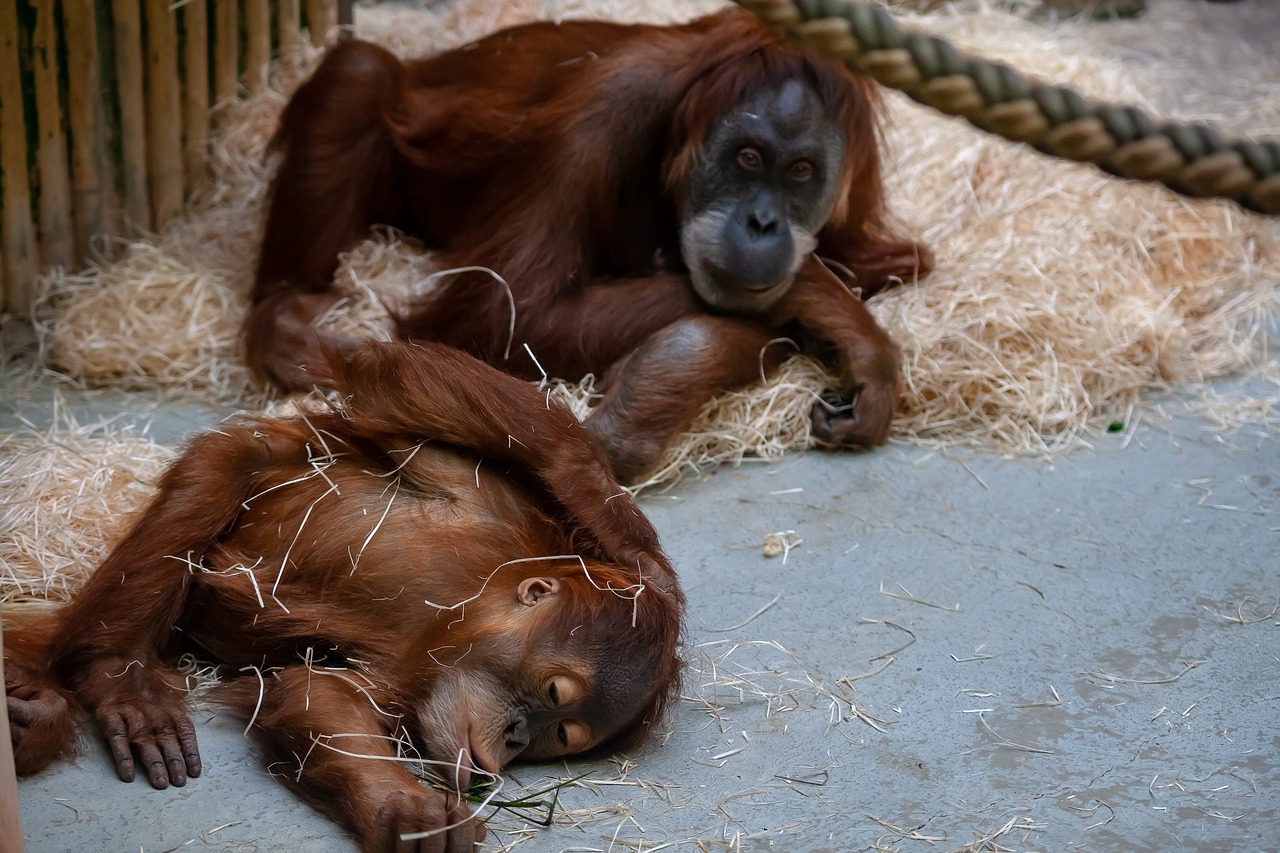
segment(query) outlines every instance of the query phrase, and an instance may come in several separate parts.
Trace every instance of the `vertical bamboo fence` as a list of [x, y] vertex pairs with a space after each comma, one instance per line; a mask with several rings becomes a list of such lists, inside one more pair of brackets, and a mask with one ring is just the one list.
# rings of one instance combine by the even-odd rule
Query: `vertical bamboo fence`
[[349, 0], [0, 0], [0, 311], [25, 315], [30, 309], [34, 276], [53, 266], [76, 270], [92, 254], [110, 254], [110, 245], [100, 237], [159, 229], [181, 211], [185, 198], [205, 180], [211, 106], [264, 88], [273, 56], [287, 65], [296, 65], [303, 37], [319, 44], [352, 22]]

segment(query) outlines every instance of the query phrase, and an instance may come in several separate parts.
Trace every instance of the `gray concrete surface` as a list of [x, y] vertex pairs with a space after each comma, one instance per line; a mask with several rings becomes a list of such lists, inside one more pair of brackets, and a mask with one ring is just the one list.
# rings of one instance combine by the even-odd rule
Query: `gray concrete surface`
[[[540, 828], [519, 814], [501, 813], [491, 823], [496, 841], [523, 851], [744, 850], [1004, 850], [1211, 851], [1280, 849], [1280, 442], [1256, 429], [1225, 437], [1187, 418], [1115, 436], [1052, 465], [1034, 465], [982, 455], [962, 460], [903, 445], [859, 455], [797, 454], [777, 464], [720, 469], [643, 499], [682, 575], [690, 600], [686, 696], [658, 738], [624, 760], [514, 769], [511, 784], [534, 788], [584, 773], [589, 776], [562, 791], [554, 827]], [[182, 789], [159, 791], [115, 781], [101, 746], [21, 784], [24, 829], [30, 851], [353, 850], [350, 839], [271, 780], [256, 762], [235, 722], [208, 711], [198, 718], [207, 771]], [[139, 395], [117, 396], [121, 417], [172, 441], [200, 421], [190, 409]], [[791, 529], [801, 541], [784, 556], [764, 557], [765, 535]], [[49, 407], [12, 399], [10, 405], [38, 424]], [[83, 407], [102, 413], [114, 395], [93, 393]]]

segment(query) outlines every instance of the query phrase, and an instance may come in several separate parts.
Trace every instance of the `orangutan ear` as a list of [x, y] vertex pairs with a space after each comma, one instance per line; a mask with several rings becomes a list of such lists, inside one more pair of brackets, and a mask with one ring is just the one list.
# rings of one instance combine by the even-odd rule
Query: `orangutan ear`
[[557, 595], [560, 591], [560, 583], [557, 579], [548, 577], [531, 577], [521, 581], [517, 588], [517, 597], [520, 603], [525, 606], [534, 606], [544, 599]]

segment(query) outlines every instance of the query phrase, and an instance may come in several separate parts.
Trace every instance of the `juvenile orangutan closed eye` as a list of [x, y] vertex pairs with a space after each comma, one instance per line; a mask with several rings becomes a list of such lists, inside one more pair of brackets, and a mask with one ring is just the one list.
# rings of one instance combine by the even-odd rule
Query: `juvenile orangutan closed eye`
[[[179, 677], [171, 662], [180, 646], [193, 646], [233, 678], [213, 695], [247, 716], [274, 775], [357, 834], [365, 850], [468, 851], [484, 832], [459, 794], [517, 759], [546, 759], [631, 746], [658, 722], [677, 688], [682, 592], [652, 529], [574, 416], [528, 385], [441, 344], [375, 344], [326, 360], [322, 377], [345, 397], [339, 411], [284, 420], [251, 420], [197, 437], [164, 477], [154, 501], [73, 601], [46, 621], [5, 631], [7, 696], [20, 772], [31, 772], [71, 749], [73, 711], [81, 707], [95, 718], [125, 782], [140, 770], [155, 787], [184, 784], [203, 770]], [[445, 793], [424, 786], [392, 756], [405, 743], [443, 778]], [[432, 830], [439, 833], [408, 842], [400, 836]]]
[[895, 279], [926, 274], [931, 259], [919, 245], [890, 235], [884, 209], [877, 136], [877, 94], [871, 84], [786, 42], [742, 10], [728, 10], [683, 26], [662, 27], [594, 22], [539, 23], [507, 30], [436, 57], [405, 63], [375, 45], [351, 40], [336, 45], [286, 107], [273, 145], [281, 157], [273, 188], [246, 335], [248, 363], [258, 373], [289, 389], [316, 385], [320, 338], [310, 321], [331, 304], [335, 261], [376, 223], [399, 225], [437, 250], [442, 268], [485, 268], [448, 277], [440, 290], [398, 312], [399, 335], [450, 343], [517, 376], [603, 377], [604, 396], [586, 423], [623, 481], [638, 480], [713, 394], [755, 380], [791, 350], [769, 343], [787, 334], [834, 366], [842, 379], [838, 392], [854, 404], [840, 415], [815, 407], [814, 434], [829, 445], [870, 446], [884, 442], [897, 403], [899, 351], [850, 288], [867, 297]]

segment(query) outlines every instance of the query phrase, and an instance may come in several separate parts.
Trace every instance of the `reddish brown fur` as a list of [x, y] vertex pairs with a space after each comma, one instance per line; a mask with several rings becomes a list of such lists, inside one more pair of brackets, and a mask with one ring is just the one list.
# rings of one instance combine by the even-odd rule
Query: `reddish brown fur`
[[[918, 244], [892, 236], [886, 221], [877, 137], [879, 99], [872, 84], [794, 46], [740, 10], [727, 10], [683, 26], [662, 27], [595, 22], [541, 23], [499, 32], [466, 48], [405, 64], [375, 45], [352, 41], [339, 44], [287, 106], [274, 144], [281, 154], [246, 334], [248, 360], [254, 370], [287, 386], [306, 387], [316, 378], [298, 364], [317, 361], [297, 323], [316, 310], [298, 308], [296, 295], [328, 292], [338, 253], [354, 245], [375, 222], [403, 226], [438, 250], [442, 268], [485, 267], [502, 278], [472, 271], [446, 279], [441, 292], [411, 306], [396, 318], [400, 336], [448, 342], [518, 376], [597, 377], [638, 349], [670, 368], [652, 339], [675, 322], [701, 320], [715, 312], [693, 295], [683, 266], [678, 234], [686, 180], [702, 156], [709, 127], [750, 94], [797, 78], [807, 83], [844, 133], [846, 151], [835, 210], [819, 233], [817, 254], [852, 272], [864, 298], [896, 279], [927, 274], [931, 258]], [[625, 370], [613, 370], [611, 387], [631, 399], [624, 419], [607, 398], [590, 430], [609, 449], [620, 478], [638, 477], [689, 419], [665, 415], [673, 400], [695, 396], [697, 402], [759, 376], [759, 322], [777, 326], [774, 316], [712, 330], [716, 381], [695, 376], [694, 391], [652, 375], [636, 384]], [[859, 325], [875, 325], [859, 302], [842, 298], [785, 332], [837, 346], [824, 314], [857, 315]], [[875, 412], [859, 403], [860, 430], [845, 430], [851, 443], [882, 443], [897, 397], [887, 403]], [[827, 271], [811, 263], [792, 288], [829, 294]], [[839, 390], [855, 397], [874, 378], [852, 372]], [[643, 432], [641, 423], [661, 422], [663, 433]], [[877, 358], [897, 362], [891, 341]], [[527, 342], [539, 365], [523, 354]], [[618, 465], [617, 448], [631, 461]]]
[[[462, 822], [464, 847], [474, 832], [465, 802], [422, 788], [399, 763], [354, 759], [311, 744], [317, 734], [355, 733], [345, 750], [391, 756], [388, 737], [404, 727], [428, 756], [441, 733], [424, 729], [420, 715], [453, 665], [445, 649], [474, 649], [478, 659], [515, 657], [536, 668], [541, 644], [569, 643], [594, 670], [605, 695], [625, 684], [646, 691], [591, 749], [610, 750], [634, 744], [659, 721], [678, 687], [681, 591], [652, 529], [573, 416], [531, 387], [442, 345], [376, 344], [325, 364], [325, 378], [347, 397], [341, 412], [288, 420], [257, 420], [199, 436], [164, 476], [155, 500], [78, 595], [57, 616], [4, 634], [11, 708], [30, 709], [33, 699], [69, 696], [97, 719], [126, 781], [135, 773], [133, 752], [154, 785], [181, 784], [202, 770], [179, 676], [169, 662], [181, 644], [193, 644], [232, 673], [249, 666], [267, 671], [265, 693], [251, 675], [223, 687], [222, 700], [250, 715], [261, 698], [254, 730], [270, 762], [288, 762], [287, 784], [355, 831], [370, 851], [393, 847], [398, 833]], [[15, 738], [26, 773], [71, 749], [70, 710], [65, 706]], [[515, 618], [508, 602], [516, 583], [530, 574], [555, 579], [561, 604], [530, 621]], [[335, 646], [352, 667], [340, 678], [299, 664], [304, 651], [322, 655]], [[560, 559], [498, 569], [514, 559], [581, 553], [586, 564]], [[607, 591], [634, 588], [640, 578], [646, 589], [629, 599]], [[476, 597], [460, 609], [440, 610], [423, 601], [448, 605]]]

